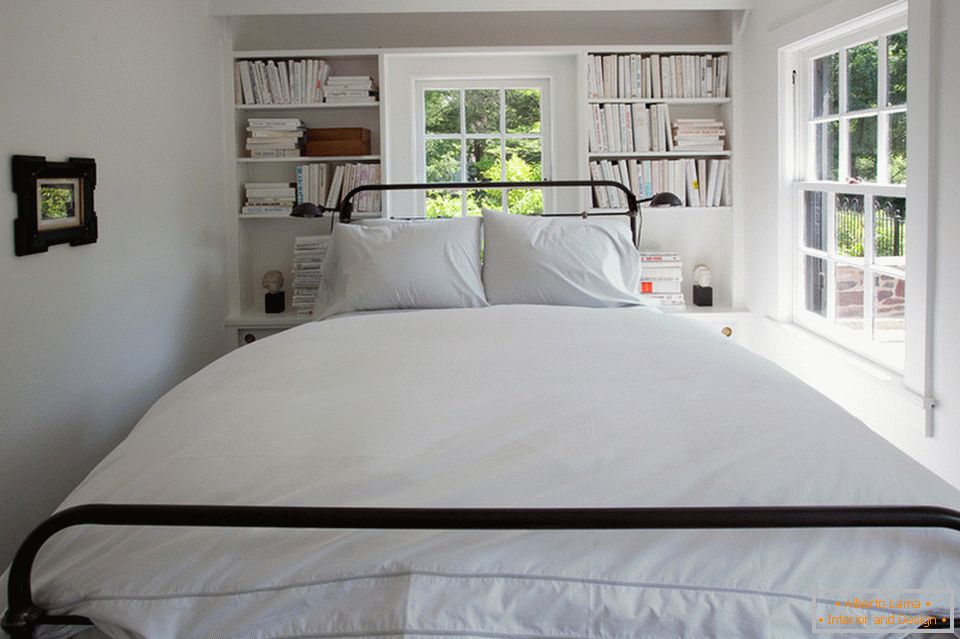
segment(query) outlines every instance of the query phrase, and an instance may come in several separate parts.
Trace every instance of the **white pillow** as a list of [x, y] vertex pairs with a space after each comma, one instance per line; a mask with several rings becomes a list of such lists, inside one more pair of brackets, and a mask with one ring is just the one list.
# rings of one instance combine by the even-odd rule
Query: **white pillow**
[[464, 218], [411, 223], [388, 223], [371, 225], [335, 224], [329, 248], [321, 269], [321, 281], [315, 315], [321, 319], [337, 314], [354, 311], [411, 308], [487, 307], [482, 287], [480, 259], [480, 218]]
[[638, 289], [640, 278], [639, 254], [632, 241], [629, 224], [623, 217], [600, 219], [565, 219], [514, 215], [484, 210], [484, 246], [483, 283], [487, 300], [490, 304], [541, 304], [598, 307], [628, 306], [642, 304]]

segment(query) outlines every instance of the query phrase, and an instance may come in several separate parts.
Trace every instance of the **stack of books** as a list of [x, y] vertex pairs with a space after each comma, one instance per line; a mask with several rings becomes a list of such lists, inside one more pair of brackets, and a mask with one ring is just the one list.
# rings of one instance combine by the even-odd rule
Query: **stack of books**
[[679, 151], [721, 151], [724, 147], [723, 139], [725, 131], [723, 122], [708, 118], [678, 118], [673, 124], [673, 149]]
[[327, 170], [325, 164], [314, 163], [312, 164], [300, 165], [296, 167], [296, 200], [297, 204], [307, 202], [319, 205], [325, 204], [327, 196]]
[[296, 190], [292, 184], [279, 182], [246, 182], [245, 187], [245, 202], [241, 210], [241, 214], [254, 215], [271, 215], [282, 216], [289, 215], [296, 200]]
[[[730, 159], [700, 159], [686, 158], [674, 160], [640, 160], [632, 159], [591, 161], [589, 165], [592, 180], [615, 180], [626, 186], [640, 199], [664, 192], [670, 192], [676, 195], [684, 206], [695, 207], [730, 206]], [[594, 205], [599, 208], [627, 208], [626, 194], [613, 187], [595, 187], [594, 192]]]
[[251, 158], [270, 158], [299, 157], [301, 153], [302, 138], [305, 130], [301, 121], [296, 118], [252, 118], [248, 119], [246, 146]]
[[234, 64], [234, 74], [235, 104], [257, 104], [264, 105], [277, 104], [310, 104], [323, 102], [322, 88], [330, 71], [329, 65], [321, 59], [304, 59], [300, 60], [240, 60]]
[[727, 96], [728, 55], [670, 55], [610, 54], [610, 55], [588, 55], [588, 89], [590, 98], [723, 98]]
[[655, 306], [664, 310], [671, 310], [676, 311], [685, 309], [685, 302], [682, 290], [682, 264], [679, 254], [675, 252], [660, 252], [640, 251], [641, 269], [640, 295], [645, 305]]
[[[358, 186], [369, 184], [379, 184], [381, 177], [380, 163], [356, 163], [352, 164], [338, 165], [333, 172], [325, 204], [327, 208], [339, 208], [342, 197]], [[352, 198], [353, 211], [359, 213], [379, 212], [381, 208], [381, 191], [365, 191]]]
[[312, 235], [295, 237], [293, 256], [293, 295], [290, 306], [295, 309], [298, 316], [307, 317], [313, 316], [320, 284], [321, 272], [321, 267], [327, 251], [329, 236]]
[[323, 92], [325, 101], [329, 103], [371, 103], [376, 102], [377, 96], [372, 78], [368, 76], [331, 76], [326, 79]]
[[657, 152], [674, 150], [673, 139], [670, 133], [670, 119], [668, 104], [653, 104], [648, 107], [641, 104], [591, 104], [593, 124], [589, 131], [590, 151], [598, 153], [643, 152], [653, 151]]

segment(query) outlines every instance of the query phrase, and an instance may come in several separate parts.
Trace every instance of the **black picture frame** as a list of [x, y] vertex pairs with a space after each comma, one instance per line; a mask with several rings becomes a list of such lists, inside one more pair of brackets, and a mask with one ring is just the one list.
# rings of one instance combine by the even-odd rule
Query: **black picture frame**
[[13, 189], [17, 197], [17, 217], [14, 222], [15, 255], [20, 256], [46, 252], [51, 245], [68, 243], [72, 246], [94, 243], [98, 240], [97, 218], [94, 206], [94, 192], [96, 185], [96, 164], [93, 158], [70, 158], [64, 162], [49, 162], [42, 156], [13, 155], [12, 160], [12, 177]]

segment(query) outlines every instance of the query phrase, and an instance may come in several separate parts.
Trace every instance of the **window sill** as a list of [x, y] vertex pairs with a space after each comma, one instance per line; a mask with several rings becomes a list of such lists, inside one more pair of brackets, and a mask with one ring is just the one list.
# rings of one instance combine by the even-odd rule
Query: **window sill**
[[[923, 416], [917, 427], [900, 424], [900, 428], [907, 428], [912, 432], [921, 432], [927, 437], [932, 437], [932, 410], [936, 404], [936, 399], [918, 393], [906, 386], [901, 372], [883, 366], [820, 335], [797, 323], [781, 321], [765, 316], [762, 321], [774, 334], [772, 341], [782, 348], [772, 348], [773, 359], [802, 379], [839, 403], [872, 426], [871, 421], [864, 416], [862, 410], [855, 410], [829, 392], [818, 386], [816, 378], [798, 362], [803, 358], [826, 358], [858, 378], [849, 380], [849, 384], [862, 408], [869, 398], [876, 398], [878, 405], [894, 402], [911, 411], [917, 411]], [[822, 361], [819, 369], [823, 369]]]

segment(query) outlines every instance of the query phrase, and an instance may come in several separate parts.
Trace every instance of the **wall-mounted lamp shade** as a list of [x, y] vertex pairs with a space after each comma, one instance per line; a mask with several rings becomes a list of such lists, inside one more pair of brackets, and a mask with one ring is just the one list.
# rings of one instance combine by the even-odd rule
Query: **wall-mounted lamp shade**
[[323, 213], [324, 209], [310, 202], [303, 202], [294, 206], [290, 215], [296, 217], [305, 217], [309, 218], [318, 217], [323, 217]]
[[651, 197], [640, 201], [642, 203], [646, 203], [651, 207], [679, 207], [683, 206], [682, 201], [676, 195], [671, 192], [662, 192], [656, 194]]

